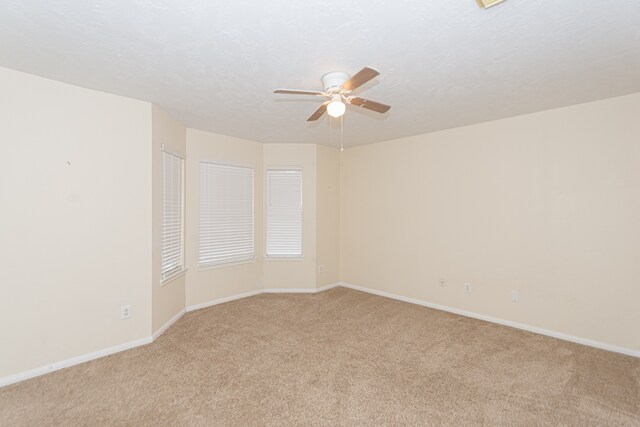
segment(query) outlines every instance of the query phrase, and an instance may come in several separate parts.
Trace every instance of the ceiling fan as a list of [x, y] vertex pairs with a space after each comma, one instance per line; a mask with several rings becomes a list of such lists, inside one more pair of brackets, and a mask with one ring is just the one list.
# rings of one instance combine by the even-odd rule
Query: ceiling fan
[[276, 89], [273, 93], [304, 95], [320, 96], [329, 98], [329, 100], [323, 103], [306, 121], [313, 121], [318, 120], [326, 111], [332, 117], [339, 117], [343, 115], [346, 109], [346, 103], [381, 113], [387, 112], [391, 107], [387, 105], [362, 98], [349, 95], [356, 89], [380, 74], [378, 71], [370, 67], [365, 67], [352, 77], [343, 72], [332, 72], [325, 74], [322, 78], [324, 92], [318, 91], [283, 89]]

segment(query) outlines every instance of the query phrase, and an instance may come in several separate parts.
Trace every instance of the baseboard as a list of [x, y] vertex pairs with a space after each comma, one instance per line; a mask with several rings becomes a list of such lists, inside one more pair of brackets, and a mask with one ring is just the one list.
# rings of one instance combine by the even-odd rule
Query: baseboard
[[302, 294], [315, 293], [318, 291], [314, 288], [268, 288], [270, 289], [265, 289], [264, 288], [263, 293], [271, 294], [276, 293], [291, 293]]
[[316, 289], [307, 288], [289, 289], [261, 289], [248, 292], [214, 300], [204, 303], [189, 306], [179, 312], [170, 319], [159, 329], [150, 336], [79, 356], [50, 364], [15, 374], [6, 377], [0, 378], [0, 387], [5, 386], [49, 373], [126, 350], [153, 342], [186, 313], [212, 306], [248, 297], [264, 293], [316, 293], [340, 286], [339, 282]]
[[392, 299], [419, 305], [464, 316], [527, 331], [571, 342], [626, 355], [640, 358], [640, 350], [636, 350], [628, 348], [592, 340], [525, 324], [513, 321], [498, 318], [469, 311], [433, 303], [364, 287], [342, 282], [339, 286], [356, 290]]
[[325, 291], [339, 286], [338, 284], [330, 284], [332, 285], [325, 286], [321, 288], [268, 288], [263, 290], [263, 293], [268, 294], [281, 294], [285, 293], [300, 294], [313, 294]]
[[186, 313], [212, 306], [264, 293], [296, 293], [311, 294], [325, 291], [340, 286], [384, 297], [440, 310], [493, 323], [511, 327], [560, 339], [597, 348], [640, 358], [640, 350], [636, 350], [586, 339], [521, 323], [493, 317], [438, 304], [342, 282], [338, 282], [318, 288], [270, 289], [264, 289], [256, 290], [186, 307], [169, 320], [157, 331], [151, 336], [76, 357], [6, 377], [0, 379], [0, 387], [11, 384], [109, 355], [153, 342], [157, 338]]
[[265, 293], [300, 293], [305, 294], [322, 292], [342, 285], [339, 281], [319, 288], [271, 288], [255, 290], [218, 299], [203, 303], [193, 305], [186, 307], [185, 311], [189, 312], [232, 301]]
[[15, 383], [36, 377], [62, 369], [100, 358], [139, 346], [148, 344], [153, 341], [153, 337], [146, 337], [141, 339], [136, 340], [110, 347], [97, 351], [64, 360], [5, 377], [0, 379], [0, 387], [6, 386]]
[[171, 326], [185, 314], [186, 310], [187, 309], [183, 309], [170, 319], [160, 328], [152, 335], [152, 340], [155, 340], [161, 335]]
[[326, 285], [322, 287], [316, 289], [316, 292], [321, 292], [335, 288], [340, 286], [342, 284], [338, 283], [334, 283], [332, 284]]
[[216, 300], [188, 307], [180, 311], [163, 325], [163, 326], [150, 336], [97, 351], [50, 364], [15, 374], [6, 377], [0, 378], [0, 387], [2, 387], [36, 377], [65, 368], [93, 360], [143, 345], [151, 343], [161, 335], [187, 312], [238, 299], [262, 293], [262, 289], [250, 292]]
[[297, 293], [313, 293], [328, 289], [338, 286], [338, 283], [318, 289], [280, 289], [256, 290], [186, 307], [171, 318], [159, 329], [150, 336], [97, 351], [50, 364], [15, 374], [6, 377], [0, 378], [0, 387], [5, 386], [49, 373], [126, 350], [153, 342], [186, 313], [200, 309], [248, 297], [264, 293], [274, 293], [278, 292]]
[[318, 288], [268, 288], [263, 290], [263, 293], [295, 293], [310, 294], [322, 292], [336, 287], [340, 286], [340, 283], [334, 283]]
[[190, 312], [204, 308], [236, 300], [256, 295], [263, 293], [262, 289], [251, 291], [214, 300], [207, 302], [193, 305], [186, 307], [186, 312]]
[[5, 377], [0, 379], [0, 387], [6, 386], [15, 383], [40, 376], [45, 374], [100, 358], [143, 345], [151, 343], [155, 340], [186, 313], [184, 308], [174, 316], [151, 336], [114, 346], [104, 349], [68, 359]]

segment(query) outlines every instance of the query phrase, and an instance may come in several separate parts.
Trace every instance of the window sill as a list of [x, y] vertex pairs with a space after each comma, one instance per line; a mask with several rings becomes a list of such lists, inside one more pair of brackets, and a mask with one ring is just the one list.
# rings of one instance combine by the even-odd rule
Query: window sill
[[266, 262], [292, 261], [296, 262], [304, 261], [304, 256], [266, 256], [262, 259]]
[[176, 279], [185, 275], [187, 271], [187, 269], [182, 269], [172, 274], [168, 277], [160, 281], [160, 285], [163, 286], [168, 283]]
[[252, 258], [246, 260], [232, 261], [221, 263], [205, 265], [199, 265], [197, 270], [200, 271], [230, 267], [253, 263], [258, 259]]

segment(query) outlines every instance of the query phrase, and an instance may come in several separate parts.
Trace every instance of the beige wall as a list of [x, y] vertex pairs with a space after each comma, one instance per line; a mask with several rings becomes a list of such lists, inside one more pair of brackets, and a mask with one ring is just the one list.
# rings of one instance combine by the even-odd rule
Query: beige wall
[[[342, 155], [333, 148], [310, 145], [262, 144], [185, 128], [160, 109], [143, 102], [91, 91], [0, 67], [0, 137], [7, 161], [0, 170], [0, 253], [6, 276], [0, 289], [0, 378], [148, 337], [183, 308], [261, 289], [315, 289], [341, 280], [353, 284], [638, 350], [640, 346], [639, 312], [640, 242], [640, 94], [612, 99], [399, 140], [348, 149]], [[227, 161], [255, 166], [256, 261], [240, 265], [198, 269], [199, 160]], [[303, 170], [303, 261], [264, 261], [264, 215], [265, 173], [267, 166], [301, 166]], [[186, 154], [186, 275], [160, 287], [160, 246], [162, 162], [160, 145]], [[132, 319], [120, 320], [120, 305], [132, 304]], [[511, 290], [522, 293], [519, 303], [511, 303]], [[472, 293], [463, 293], [463, 282], [472, 283]]]
[[[263, 144], [191, 129], [187, 129], [186, 207], [186, 263], [188, 270], [186, 276], [186, 305], [190, 306], [207, 303], [211, 301], [263, 288], [262, 265], [260, 257], [263, 252], [263, 206], [262, 195], [263, 181], [262, 166]], [[199, 231], [199, 164], [201, 160], [231, 162], [254, 166], [255, 170], [254, 177], [255, 229], [256, 261], [244, 264], [203, 269], [198, 269]]]
[[[343, 153], [342, 198], [342, 278], [349, 283], [505, 319], [636, 350], [640, 349], [640, 221], [640, 94], [627, 96], [393, 141], [349, 149]], [[511, 302], [511, 290], [521, 291], [520, 303]], [[472, 283], [472, 293], [463, 293], [463, 282]], [[439, 278], [447, 279], [446, 287], [439, 286]]]
[[318, 288], [339, 282], [340, 242], [340, 151], [334, 148], [317, 145], [317, 221], [316, 225], [317, 247], [317, 263], [318, 267], [322, 266], [322, 272], [317, 268], [316, 284]]
[[164, 324], [185, 308], [185, 276], [183, 275], [161, 283], [161, 272], [162, 250], [161, 239], [162, 233], [163, 197], [163, 145], [169, 151], [180, 156], [185, 160], [186, 150], [186, 128], [154, 104], [152, 108], [152, 150], [153, 198], [152, 235], [153, 240], [152, 265], [152, 328], [154, 333], [160, 329]]
[[[146, 103], [72, 86], [0, 67], [0, 137], [4, 161], [0, 171], [0, 205], [3, 211], [0, 226], [0, 257], [3, 267], [3, 279], [0, 288], [0, 377], [9, 375], [149, 336], [151, 329], [151, 106]], [[120, 306], [124, 304], [132, 304], [132, 318], [120, 321]]]

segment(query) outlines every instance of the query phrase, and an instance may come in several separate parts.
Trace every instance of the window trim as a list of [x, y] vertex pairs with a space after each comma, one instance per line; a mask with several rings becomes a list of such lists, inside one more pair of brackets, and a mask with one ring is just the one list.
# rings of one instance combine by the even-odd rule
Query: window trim
[[[186, 162], [185, 155], [178, 151], [166, 146], [165, 144], [161, 144], [163, 168], [162, 174], [163, 186], [162, 199], [163, 203], [160, 234], [160, 287], [185, 274], [187, 270], [185, 260], [186, 251], [185, 248], [186, 229], [185, 206], [186, 175], [185, 170]], [[181, 219], [180, 260], [180, 265], [171, 270], [167, 273], [163, 272], [162, 253], [164, 247], [162, 235], [162, 225], [164, 221], [164, 181], [165, 177], [164, 158], [165, 153], [171, 155], [180, 159], [181, 165], [180, 169], [181, 175], [181, 200], [180, 205]]]
[[[252, 263], [256, 261], [256, 205], [255, 200], [256, 178], [256, 168], [254, 162], [241, 162], [225, 160], [204, 158], [198, 159], [198, 203], [197, 207], [198, 215], [198, 230], [197, 271], [203, 271], [216, 268], [231, 267], [236, 265]], [[252, 208], [252, 230], [253, 242], [252, 249], [253, 249], [251, 258], [235, 259], [216, 262], [201, 263], [200, 258], [201, 230], [200, 224], [201, 220], [201, 186], [200, 176], [202, 163], [212, 164], [222, 166], [230, 166], [251, 169], [253, 173], [252, 192], [251, 200]]]
[[178, 271], [174, 272], [170, 275], [160, 281], [161, 286], [163, 286], [168, 283], [178, 278], [183, 276], [187, 273], [188, 269], [183, 267], [183, 268]]
[[204, 271], [214, 269], [224, 268], [237, 266], [254, 263], [258, 260], [255, 256], [254, 258], [244, 260], [231, 261], [220, 263], [201, 265], [198, 266], [197, 271]]
[[[304, 226], [305, 222], [304, 211], [304, 182], [305, 168], [301, 165], [264, 165], [264, 198], [263, 202], [264, 208], [263, 221], [264, 219], [264, 250], [263, 261], [270, 262], [304, 261]], [[301, 253], [294, 255], [268, 255], [268, 214], [269, 192], [269, 181], [268, 174], [269, 170], [282, 171], [292, 170], [301, 172], [301, 186], [300, 190], [301, 200], [301, 229], [300, 233], [301, 245]]]

